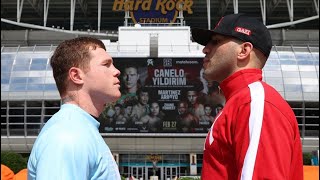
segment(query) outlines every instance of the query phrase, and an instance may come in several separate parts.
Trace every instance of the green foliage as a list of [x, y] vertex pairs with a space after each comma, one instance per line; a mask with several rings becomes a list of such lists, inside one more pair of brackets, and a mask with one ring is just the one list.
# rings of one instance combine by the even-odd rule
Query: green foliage
[[21, 170], [27, 168], [27, 163], [28, 159], [27, 157], [25, 158], [20, 154], [13, 152], [1, 152], [1, 164], [3, 164], [10, 168], [15, 174], [19, 172]]
[[180, 177], [179, 180], [201, 180], [201, 178], [199, 177]]
[[303, 165], [311, 165], [311, 161], [312, 155], [311, 153], [304, 153], [303, 156]]

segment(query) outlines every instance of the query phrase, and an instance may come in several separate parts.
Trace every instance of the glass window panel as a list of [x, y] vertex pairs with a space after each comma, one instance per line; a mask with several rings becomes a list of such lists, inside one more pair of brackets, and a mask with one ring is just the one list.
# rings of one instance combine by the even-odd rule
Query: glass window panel
[[24, 108], [25, 104], [25, 101], [9, 101], [9, 104], [10, 108], [15, 107], [17, 107]]
[[302, 84], [307, 85], [318, 85], [318, 79], [314, 78], [301, 78], [301, 80]]
[[312, 55], [314, 59], [314, 60], [319, 61], [319, 53], [312, 53]]
[[27, 66], [30, 65], [31, 59], [28, 55], [24, 54], [19, 54], [18, 56], [17, 54], [16, 60], [14, 62], [15, 65], [23, 65]]
[[3, 91], [9, 91], [9, 84], [1, 84], [1, 91], [5, 92]]
[[58, 90], [55, 84], [46, 84], [45, 87], [45, 91], [57, 91]]
[[295, 60], [295, 57], [293, 52], [287, 52], [281, 51], [283, 52], [278, 52], [279, 58], [282, 60], [291, 60], [289, 59], [294, 60]]
[[302, 90], [301, 89], [301, 85], [286, 84], [284, 85], [285, 89], [285, 92], [301, 92]]
[[50, 51], [51, 47], [52, 46], [36, 46], [34, 51], [40, 52], [43, 51], [41, 52], [46, 52]]
[[267, 82], [271, 84], [283, 84], [282, 78], [273, 78], [269, 77], [265, 79], [267, 80]]
[[301, 85], [301, 83], [300, 78], [283, 78], [284, 84], [292, 84]]
[[302, 86], [303, 92], [319, 92], [319, 84], [318, 86], [316, 85], [304, 85]]
[[316, 93], [312, 92], [306, 92], [302, 93], [304, 94], [304, 100], [309, 101], [315, 101], [319, 99], [319, 94], [317, 91]]
[[312, 61], [308, 61], [304, 60], [306, 61], [298, 61], [298, 63], [296, 64], [301, 65], [312, 65], [315, 63]]
[[10, 91], [26, 91], [26, 84], [10, 84], [10, 88], [9, 86]]
[[1, 124], [1, 136], [7, 136], [7, 125]]
[[30, 70], [46, 70], [46, 64], [32, 64], [30, 68]]
[[12, 77], [11, 79], [11, 83], [17, 84], [22, 83], [26, 83], [27, 82], [27, 78], [25, 77]]
[[266, 63], [266, 65], [279, 65], [280, 64], [278, 59], [268, 59]]
[[29, 69], [29, 65], [14, 65], [13, 67], [13, 71], [28, 71]]
[[14, 125], [10, 124], [9, 126], [9, 130], [10, 136], [24, 136], [24, 125]]
[[28, 109], [27, 110], [27, 115], [41, 115], [41, 111], [43, 110], [39, 109], [30, 108]]
[[33, 58], [32, 60], [32, 64], [42, 64], [46, 65], [48, 60], [47, 58]]
[[30, 71], [29, 73], [29, 77], [45, 77], [46, 71]]
[[273, 84], [269, 83], [270, 85], [276, 89], [279, 93], [284, 91], [284, 89], [283, 84]]
[[42, 84], [28, 84], [27, 86], [27, 90], [30, 91], [43, 91], [44, 87], [44, 85]]
[[318, 77], [316, 71], [310, 71], [308, 72], [300, 72], [301, 78], [310, 78], [317, 79]]
[[294, 60], [281, 60], [280, 63], [282, 65], [294, 65], [298, 63]]
[[24, 115], [24, 109], [9, 109], [9, 115]]
[[295, 71], [284, 71], [282, 72], [283, 76], [284, 77], [295, 78], [299, 78], [300, 77], [299, 72]]
[[27, 135], [30, 136], [36, 136], [40, 133], [41, 127], [41, 125], [39, 124], [28, 124], [26, 125], [27, 127]]
[[54, 115], [55, 113], [59, 111], [59, 109], [45, 109], [45, 115]]
[[16, 116], [18, 117], [13, 116], [9, 116], [9, 123], [24, 123], [24, 116]]
[[303, 115], [303, 109], [293, 109], [294, 114], [297, 116], [298, 116], [302, 117]]
[[55, 81], [53, 77], [48, 77], [50, 78], [46, 78], [45, 81], [46, 84], [55, 84]]
[[2, 54], [1, 55], [1, 72], [7, 72], [11, 71], [13, 63], [13, 59], [3, 59]]
[[1, 101], [1, 107], [2, 107], [6, 108], [7, 106], [7, 101]]
[[278, 55], [276, 51], [271, 51], [269, 56], [268, 59], [268, 60], [271, 59], [279, 59]]
[[29, 123], [41, 123], [41, 116], [27, 116], [26, 118], [26, 122]]
[[15, 57], [16, 54], [1, 53], [1, 63], [3, 63], [3, 61], [11, 61], [13, 64], [13, 61]]
[[18, 52], [19, 50], [19, 54], [25, 54], [29, 56], [30, 56], [30, 52], [32, 52], [33, 51], [35, 47], [33, 46], [21, 46], [23, 47], [19, 47]]
[[1, 84], [9, 84], [10, 79], [10, 75], [12, 74], [8, 73], [5, 73], [1, 72]]
[[29, 77], [28, 79], [28, 83], [31, 84], [43, 84], [45, 79], [44, 77]]
[[282, 77], [282, 75], [281, 71], [263, 71], [265, 72], [265, 76], [266, 78], [269, 77]]
[[303, 124], [303, 117], [298, 117], [296, 118], [298, 123], [299, 124]]
[[312, 55], [309, 53], [297, 52], [296, 51], [295, 56], [298, 62], [299, 61], [312, 61], [313, 59]]
[[311, 65], [300, 65], [298, 66], [300, 71], [309, 71], [307, 72], [312, 71], [316, 71], [316, 70], [315, 66]]
[[290, 101], [288, 102], [291, 108], [296, 109], [302, 109], [303, 107], [303, 102], [300, 102]]
[[284, 71], [298, 71], [299, 70], [297, 65], [281, 65], [281, 69]]
[[[2, 113], [1, 116], [2, 114], [1, 119], [1, 123], [6, 123], [6, 116], [7, 118], [6, 113], [5, 111], [4, 116]], [[1, 111], [3, 110], [2, 108]]]
[[262, 69], [265, 71], [280, 71], [281, 70], [281, 66], [279, 65], [272, 65], [266, 64], [264, 68]]
[[288, 100], [301, 100], [302, 102], [303, 98], [302, 93], [300, 92], [292, 92], [286, 91], [285, 94], [285, 99]]
[[305, 102], [305, 105], [306, 109], [315, 109], [315, 108], [319, 110], [319, 102]]
[[42, 101], [27, 101], [27, 107], [42, 107]]
[[308, 118], [309, 122], [306, 123], [310, 124], [312, 123], [315, 124], [319, 124], [319, 118], [318, 120], [319, 116], [319, 108], [315, 109], [306, 109], [306, 116], [308, 116], [309, 120]]
[[56, 108], [60, 108], [60, 101], [44, 101], [45, 108], [46, 107], [51, 107]]
[[44, 116], [44, 120], [43, 120], [45, 124], [52, 116]]
[[30, 54], [30, 57], [33, 59], [41, 59], [45, 61], [47, 61], [48, 57], [49, 57], [49, 53], [34, 53]]
[[29, 73], [29, 71], [19, 71], [21, 72], [17, 71], [16, 72], [12, 72], [11, 77], [28, 77]]
[[52, 68], [50, 64], [47, 65], [47, 70], [52, 70]]

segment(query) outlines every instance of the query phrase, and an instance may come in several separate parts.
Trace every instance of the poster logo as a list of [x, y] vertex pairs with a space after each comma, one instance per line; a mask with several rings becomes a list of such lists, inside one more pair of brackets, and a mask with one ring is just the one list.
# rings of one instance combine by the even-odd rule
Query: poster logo
[[147, 62], [147, 66], [153, 66], [154, 64], [153, 63], [153, 59], [148, 59]]
[[172, 67], [172, 59], [163, 59], [163, 66], [166, 67]]
[[170, 24], [175, 22], [178, 15], [179, 11], [187, 11], [189, 15], [193, 13], [192, 8], [193, 0], [114, 0], [113, 7], [113, 11], [129, 11], [132, 19], [134, 23], [166, 23]]

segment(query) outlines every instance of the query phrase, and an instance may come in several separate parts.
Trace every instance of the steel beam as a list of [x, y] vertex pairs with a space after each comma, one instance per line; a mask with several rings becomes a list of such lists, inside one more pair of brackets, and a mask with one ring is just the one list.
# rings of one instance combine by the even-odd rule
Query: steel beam
[[44, 15], [43, 16], [44, 20], [43, 18], [44, 23], [43, 26], [46, 27], [47, 21], [48, 12], [49, 4], [50, 0], [44, 0], [44, 13], [43, 11]]
[[266, 0], [260, 0], [261, 13], [264, 26], [265, 24], [266, 26]]
[[313, 0], [315, 9], [317, 14], [318, 16], [319, 14], [319, 0]]
[[209, 31], [211, 28], [211, 4], [210, 0], [207, 0], [207, 12], [208, 26]]
[[238, 10], [239, 12], [238, 7], [238, 0], [233, 0], [233, 2], [234, 14], [238, 14]]
[[270, 1], [269, 2], [267, 8], [267, 10], [268, 14], [272, 14], [272, 13], [276, 8], [282, 0], [272, 0]]
[[85, 17], [87, 17], [88, 11], [88, 7], [87, 0], [78, 0], [78, 2], [80, 5], [81, 9], [84, 14]]
[[288, 9], [289, 16], [290, 22], [293, 22], [294, 16], [294, 15], [293, 0], [286, 0]]
[[228, 6], [230, 2], [230, 0], [219, 0], [220, 7], [218, 13], [218, 14], [222, 16], [223, 14], [224, 16], [225, 11], [226, 11]]
[[71, 4], [70, 2], [70, 31], [73, 31], [74, 19], [75, 10], [75, 6], [76, 0], [70, 0]]
[[37, 13], [41, 18], [43, 15], [43, 10], [44, 10], [42, 5], [42, 1], [40, 0], [28, 0], [29, 3], [32, 7]]
[[97, 28], [98, 33], [100, 33], [101, 19], [101, 14], [102, 0], [98, 0], [98, 30]]
[[17, 0], [17, 22], [20, 22], [21, 18], [22, 11], [23, 7], [24, 0], [21, 0], [21, 3], [20, 0]]

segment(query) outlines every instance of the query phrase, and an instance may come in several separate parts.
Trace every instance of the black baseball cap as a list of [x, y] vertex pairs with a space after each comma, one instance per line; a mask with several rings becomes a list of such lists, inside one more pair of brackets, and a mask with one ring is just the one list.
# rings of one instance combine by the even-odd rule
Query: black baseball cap
[[243, 41], [252, 43], [253, 47], [259, 50], [268, 58], [272, 47], [272, 41], [270, 33], [266, 26], [261, 22], [253, 17], [249, 17], [242, 13], [237, 14], [232, 14], [222, 17], [213, 30], [202, 29], [198, 28], [192, 28], [192, 37], [194, 41], [204, 46], [211, 40], [213, 34], [218, 34], [233, 37]]

